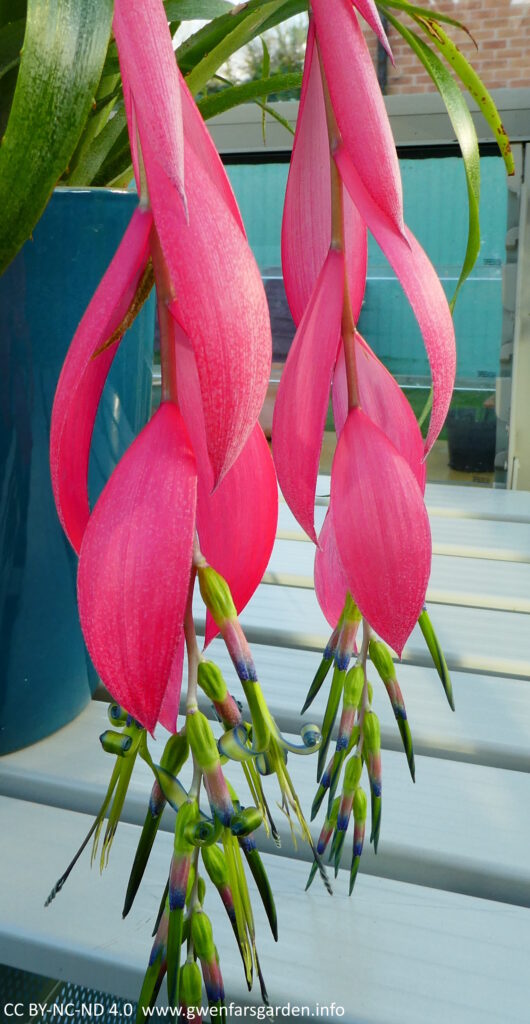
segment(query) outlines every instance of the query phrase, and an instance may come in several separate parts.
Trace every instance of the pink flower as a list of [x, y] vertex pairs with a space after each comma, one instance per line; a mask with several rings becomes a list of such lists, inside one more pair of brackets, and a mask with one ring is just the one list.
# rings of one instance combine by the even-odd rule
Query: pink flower
[[[116, 0], [114, 21], [140, 205], [74, 336], [59, 381], [52, 415], [50, 457], [53, 490], [61, 523], [79, 557], [78, 593], [81, 623], [91, 658], [113, 697], [150, 731], [158, 720], [174, 730], [182, 678], [184, 617], [189, 602], [193, 547], [197, 533], [203, 552], [229, 580], [237, 610], [242, 611], [262, 576], [274, 541], [277, 512], [277, 491], [270, 452], [257, 422], [269, 378], [271, 347], [267, 304], [259, 272], [249, 248], [228, 179], [198, 111], [177, 69], [162, 0]], [[91, 513], [87, 492], [87, 469], [94, 421], [106, 377], [123, 334], [152, 285], [153, 272], [157, 290], [163, 366], [163, 404], [118, 465]], [[207, 640], [217, 631], [208, 621]]]

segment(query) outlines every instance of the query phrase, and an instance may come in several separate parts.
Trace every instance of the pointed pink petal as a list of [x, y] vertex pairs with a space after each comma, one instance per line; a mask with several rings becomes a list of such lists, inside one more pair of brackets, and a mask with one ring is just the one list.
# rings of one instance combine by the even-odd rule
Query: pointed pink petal
[[92, 360], [92, 355], [120, 325], [133, 299], [140, 278], [145, 268], [149, 252], [149, 235], [152, 223], [152, 215], [137, 208], [122, 240], [83, 317], [68, 351], [58, 382], [51, 419], [50, 462], [52, 485], [59, 518], [74, 549], [78, 552], [89, 515], [87, 480], [90, 445], [96, 413], [105, 381], [119, 344], [118, 340], [108, 349]]
[[[310, 21], [299, 112], [285, 198], [282, 227], [282, 264], [285, 290], [294, 321], [298, 325], [307, 306], [328, 252], [331, 240], [331, 208], [330, 159], [323, 94], [318, 57], [315, 45], [313, 20]], [[346, 190], [344, 196], [344, 218], [347, 273], [354, 320], [358, 318], [365, 290], [367, 254], [366, 228]]]
[[273, 454], [280, 487], [288, 505], [302, 527], [315, 542], [314, 515], [314, 503], [321, 445], [329, 402], [331, 379], [340, 338], [344, 280], [344, 259], [341, 252], [330, 250], [314, 291], [312, 298], [298, 329], [282, 374], [274, 409], [272, 433]]
[[375, 3], [371, 0], [353, 0], [354, 5], [364, 19], [374, 32], [392, 61], [393, 57], [391, 49]]
[[[237, 460], [213, 494], [199, 481], [197, 508], [197, 526], [201, 549], [208, 562], [228, 581], [238, 614], [243, 610], [260, 583], [268, 564], [275, 540], [278, 511], [278, 492], [274, 466], [267, 442], [260, 426], [256, 424], [254, 430]], [[213, 620], [207, 616], [206, 645], [217, 635], [218, 629]]]
[[381, 431], [361, 409], [352, 409], [338, 441], [331, 474], [331, 508], [339, 556], [345, 571], [349, 589], [363, 614], [378, 634], [400, 655], [423, 607], [430, 572], [431, 556], [431, 539], [428, 518], [420, 489], [410, 467]]
[[182, 111], [185, 137], [186, 144], [190, 144], [201, 163], [203, 168], [209, 175], [213, 183], [231, 211], [244, 236], [246, 237], [245, 229], [232, 187], [219, 155], [204, 121], [187, 86], [184, 78], [180, 74]]
[[[184, 147], [179, 75], [168, 24], [162, 0], [115, 0], [113, 27], [125, 88], [130, 91], [146, 166], [148, 182], [147, 149], [151, 158], [159, 163], [165, 174], [180, 196], [185, 208], [184, 175]], [[131, 113], [131, 103], [129, 99], [126, 108], [129, 118]], [[134, 125], [129, 121], [130, 133], [134, 133]]]
[[424, 251], [410, 231], [405, 226], [405, 237], [399, 236], [369, 196], [345, 151], [340, 147], [335, 157], [339, 171], [352, 198], [375, 238], [397, 275], [411, 305], [421, 330], [431, 368], [433, 387], [433, 405], [425, 447], [425, 454], [429, 451], [441, 430], [450, 405], [456, 370], [456, 353], [454, 327], [447, 300], [437, 274]]
[[271, 335], [267, 302], [259, 271], [247, 242], [233, 216], [191, 146], [186, 146], [186, 171], [189, 224], [177, 224], [168, 209], [165, 180], [155, 169], [156, 188], [150, 191], [155, 222], [176, 294], [170, 310], [192, 344], [197, 368], [208, 450], [216, 483], [224, 475], [238, 456], [256, 423], [268, 386], [271, 358]]
[[98, 673], [116, 701], [149, 730], [153, 730], [158, 717], [182, 628], [189, 587], [196, 504], [196, 465], [183, 420], [176, 406], [164, 402], [119, 463], [96, 504], [85, 532], [80, 554], [78, 577], [78, 597], [81, 626], [90, 655]]
[[158, 720], [162, 726], [171, 733], [175, 733], [177, 729], [177, 721], [179, 709], [181, 691], [185, 642], [182, 630], [178, 641], [171, 666], [169, 678], [160, 709]]
[[[364, 411], [370, 418], [386, 435], [411, 468], [423, 494], [425, 489], [426, 467], [423, 457], [423, 441], [417, 421], [409, 402], [397, 382], [369, 347], [361, 335], [356, 333], [356, 357], [360, 403]], [[333, 379], [332, 396], [335, 425], [338, 436], [342, 430], [348, 414], [346, 374], [344, 352], [341, 345]]]
[[335, 629], [344, 607], [348, 586], [344, 569], [338, 553], [330, 509], [328, 509], [318, 540], [318, 547], [315, 555], [314, 578], [316, 596], [320, 606], [330, 626]]
[[316, 0], [312, 3], [318, 43], [322, 56], [333, 108], [345, 149], [370, 197], [385, 215], [398, 233], [403, 230], [403, 209], [401, 179], [396, 151], [385, 106], [369, 50], [350, 0], [336, 0], [331, 7], [328, 0]]

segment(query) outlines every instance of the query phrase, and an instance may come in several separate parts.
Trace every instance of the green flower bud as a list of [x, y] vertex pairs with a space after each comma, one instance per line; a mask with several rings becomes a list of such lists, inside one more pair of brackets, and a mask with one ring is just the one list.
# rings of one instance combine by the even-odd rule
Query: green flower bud
[[341, 618], [345, 621], [361, 622], [362, 616], [358, 607], [348, 591], [347, 593], [345, 604]]
[[377, 754], [380, 749], [380, 726], [378, 718], [374, 711], [369, 711], [364, 715], [363, 725], [364, 747], [368, 753]]
[[360, 786], [355, 791], [353, 803], [353, 813], [355, 822], [363, 822], [366, 820], [367, 812], [367, 799], [365, 791]]
[[215, 738], [208, 720], [203, 713], [197, 710], [188, 713], [186, 720], [186, 731], [191, 749], [199, 767], [205, 770], [209, 770], [219, 762], [219, 755]]
[[222, 887], [228, 884], [228, 867], [224, 852], [216, 845], [202, 847], [202, 858], [207, 872], [213, 884], [218, 888]]
[[198, 576], [201, 595], [205, 604], [218, 626], [222, 625], [226, 620], [237, 619], [237, 613], [228, 584], [222, 576], [209, 566], [198, 567]]
[[189, 745], [187, 735], [183, 732], [173, 734], [168, 740], [163, 751], [160, 763], [161, 767], [173, 775], [176, 776], [184, 765], [189, 755]]
[[132, 736], [111, 730], [106, 730], [100, 736], [100, 741], [104, 751], [119, 756], [124, 757], [130, 752], [132, 744]]
[[343, 792], [349, 794], [353, 793], [357, 786], [360, 780], [362, 772], [362, 760], [359, 754], [355, 754], [346, 764], [343, 783]]
[[390, 651], [386, 645], [381, 641], [376, 640], [372, 638], [369, 643], [369, 652], [370, 658], [383, 682], [387, 682], [396, 679], [396, 675], [394, 665]]
[[205, 912], [201, 910], [193, 913], [191, 924], [191, 935], [196, 954], [202, 960], [211, 961], [215, 956], [215, 948], [212, 927], [209, 919]]
[[239, 837], [246, 836], [258, 829], [261, 825], [263, 821], [263, 814], [257, 807], [249, 807], [234, 815], [230, 824], [230, 828], [233, 834]]
[[195, 1008], [200, 1007], [202, 1000], [202, 977], [200, 969], [196, 961], [193, 960], [185, 963], [181, 969], [180, 976], [180, 999], [186, 1008]]
[[367, 685], [368, 695], [369, 704], [371, 705], [373, 701], [373, 688], [372, 684], [368, 681]]
[[205, 881], [203, 877], [199, 876], [197, 888], [197, 894], [198, 900], [201, 905], [204, 903], [206, 892], [206, 885]]
[[210, 661], [202, 661], [198, 667], [198, 682], [200, 686], [210, 700], [216, 702], [222, 702], [226, 697], [228, 692], [226, 683], [220, 670], [216, 664]]
[[345, 706], [358, 707], [361, 701], [364, 684], [364, 668], [360, 665], [356, 665], [348, 671], [345, 681], [343, 701]]

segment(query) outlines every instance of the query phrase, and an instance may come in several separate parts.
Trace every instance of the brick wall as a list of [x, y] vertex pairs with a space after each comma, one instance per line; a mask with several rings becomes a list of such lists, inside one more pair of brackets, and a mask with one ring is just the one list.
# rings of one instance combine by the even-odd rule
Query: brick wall
[[[489, 89], [530, 86], [530, 0], [515, 2], [511, 0], [437, 0], [432, 6], [442, 12], [452, 15], [465, 24], [474, 36], [478, 49], [464, 33], [447, 25], [452, 37], [464, 54], [470, 61]], [[435, 86], [419, 61], [399, 34], [389, 25], [389, 39], [394, 55], [395, 67], [388, 61], [387, 94], [426, 92], [434, 90]], [[367, 36], [375, 62], [376, 56], [376, 44], [372, 33], [368, 29]], [[409, 18], [401, 14], [406, 27], [414, 27]], [[417, 33], [426, 40], [426, 36], [417, 28]]]

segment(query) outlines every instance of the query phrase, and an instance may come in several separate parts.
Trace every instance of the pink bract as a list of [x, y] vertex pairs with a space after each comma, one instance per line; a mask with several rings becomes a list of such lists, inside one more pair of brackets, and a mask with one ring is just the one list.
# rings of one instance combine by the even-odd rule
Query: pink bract
[[185, 208], [183, 128], [179, 76], [163, 4], [158, 0], [115, 0], [113, 25], [127, 100], [126, 105], [129, 119], [134, 108], [135, 127], [129, 120], [131, 137], [136, 141], [134, 128], [137, 127], [144, 156], [148, 182], [152, 164], [155, 160], [179, 196]]
[[[313, 21], [311, 19], [306, 50], [302, 91], [285, 198], [282, 226], [282, 266], [285, 290], [294, 321], [298, 326], [306, 309], [325, 260], [331, 243], [331, 203], [330, 160], [324, 101]], [[349, 196], [345, 191], [343, 207], [347, 276], [354, 319], [358, 319], [365, 290], [367, 257], [366, 227]]]
[[360, 408], [351, 410], [339, 439], [332, 468], [330, 505], [339, 556], [344, 568], [349, 590], [363, 615], [378, 634], [400, 655], [406, 641], [418, 619], [424, 604], [431, 564], [431, 539], [428, 518], [420, 489], [410, 467], [384, 434]]
[[330, 250], [308, 307], [296, 334], [282, 375], [274, 410], [272, 433], [273, 454], [280, 487], [291, 510], [304, 530], [316, 542], [314, 523], [314, 504], [320, 454], [329, 400], [331, 380], [340, 340], [344, 281], [344, 256], [336, 250]]
[[[361, 407], [370, 418], [386, 435], [411, 468], [423, 493], [425, 489], [426, 465], [423, 459], [423, 441], [416, 417], [406, 397], [395, 379], [377, 357], [359, 333], [356, 333], [356, 364]], [[342, 430], [348, 414], [346, 372], [344, 350], [340, 348], [333, 379], [332, 396], [335, 426], [338, 436]]]
[[78, 600], [81, 624], [88, 650], [98, 673], [115, 700], [146, 728], [153, 731], [157, 721], [181, 633], [188, 594], [195, 523], [196, 491], [196, 464], [183, 420], [176, 406], [164, 403], [122, 458], [96, 504], [83, 537], [78, 568]]
[[180, 226], [165, 212], [163, 181], [156, 197], [152, 196], [155, 222], [175, 293], [170, 309], [172, 314], [191, 342], [197, 367], [208, 451], [216, 484], [237, 458], [253, 428], [262, 406], [269, 380], [271, 359], [271, 336], [267, 302], [260, 274], [251, 251], [230, 209], [219, 201], [219, 193], [192, 147], [186, 146], [186, 171], [189, 224]]
[[[242, 452], [213, 494], [199, 481], [197, 508], [197, 526], [201, 549], [207, 560], [228, 582], [237, 612], [241, 613], [260, 583], [269, 561], [275, 540], [278, 510], [278, 492], [274, 467], [268, 444], [260, 425], [256, 425]], [[219, 630], [211, 616], [207, 612], [205, 646], [218, 634]]]
[[134, 214], [122, 240], [83, 317], [70, 346], [58, 382], [51, 419], [50, 451], [51, 480], [59, 519], [74, 549], [78, 553], [89, 516], [87, 481], [90, 446], [96, 413], [105, 381], [122, 336], [94, 359], [94, 353], [120, 325], [134, 297], [139, 280], [146, 266], [149, 253], [149, 235], [152, 224], [152, 214], [138, 209]]
[[348, 589], [348, 585], [345, 572], [338, 553], [330, 508], [328, 510], [318, 538], [318, 547], [315, 554], [314, 573], [315, 593], [320, 606], [330, 626], [335, 629], [343, 610]]
[[383, 213], [398, 235], [404, 230], [401, 180], [397, 156], [388, 117], [369, 50], [351, 3], [347, 0], [338, 0], [332, 5], [326, 0], [315, 0], [312, 4], [317, 38], [333, 108], [345, 151], [370, 197]]
[[433, 387], [433, 405], [425, 447], [425, 455], [431, 449], [444, 423], [450, 404], [456, 372], [456, 352], [454, 326], [446, 297], [438, 277], [426, 254], [408, 228], [404, 228], [404, 237], [398, 234], [367, 192], [346, 151], [341, 146], [334, 157], [346, 187], [373, 235], [395, 271], [416, 316], [423, 338], [431, 368]]

